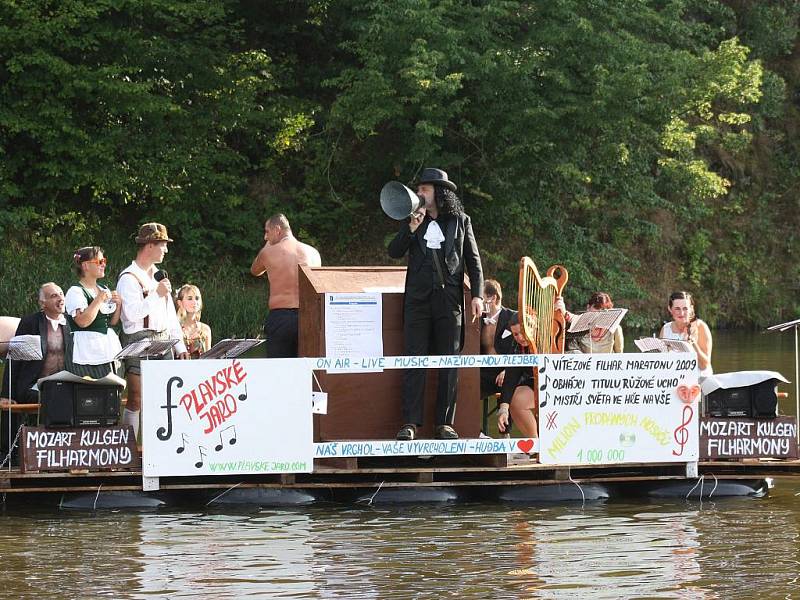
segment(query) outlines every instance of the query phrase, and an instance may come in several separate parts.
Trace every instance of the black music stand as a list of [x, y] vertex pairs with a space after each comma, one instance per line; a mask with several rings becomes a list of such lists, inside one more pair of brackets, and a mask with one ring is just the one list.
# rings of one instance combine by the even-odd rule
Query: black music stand
[[226, 359], [235, 358], [243, 354], [249, 350], [263, 343], [266, 340], [258, 339], [223, 339], [215, 344], [212, 348], [200, 355], [199, 359]]
[[[3, 342], [8, 344], [7, 360], [8, 358], [7, 366], [9, 386], [9, 396], [13, 396], [12, 361], [17, 360], [22, 361], [43, 360], [43, 354], [41, 346], [41, 338], [37, 335], [22, 335], [13, 337], [7, 342]], [[12, 412], [11, 408], [12, 404], [9, 401], [8, 408], [8, 456], [3, 459], [2, 462], [8, 462], [8, 470], [11, 471], [11, 455], [13, 451], [14, 442], [12, 438]]]
[[114, 360], [121, 360], [127, 358], [137, 358], [147, 360], [155, 357], [159, 357], [172, 349], [180, 340], [175, 339], [167, 340], [140, 340], [132, 343], [125, 347], [115, 356]]
[[[798, 329], [800, 326], [800, 319], [795, 320], [767, 327], [767, 331], [774, 331], [783, 332], [793, 328], [794, 332], [795, 354], [795, 379], [796, 417], [800, 423], [800, 362], [798, 362]], [[799, 444], [800, 442], [800, 429], [797, 429], [797, 438]]]

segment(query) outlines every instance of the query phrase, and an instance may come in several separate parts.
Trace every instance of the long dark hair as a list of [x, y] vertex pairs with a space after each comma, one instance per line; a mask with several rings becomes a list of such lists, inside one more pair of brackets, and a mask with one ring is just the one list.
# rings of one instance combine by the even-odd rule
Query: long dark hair
[[440, 185], [434, 185], [434, 198], [436, 202], [439, 214], [457, 216], [464, 214], [464, 209], [460, 199], [453, 191]]
[[613, 302], [609, 294], [602, 292], [597, 291], [592, 294], [587, 302], [587, 306], [600, 310], [613, 308]]
[[669, 307], [672, 308], [674, 300], [686, 300], [688, 305], [690, 306], [689, 318], [687, 324], [687, 337], [691, 337], [692, 327], [693, 323], [697, 320], [697, 317], [694, 300], [691, 293], [684, 291], [676, 291], [671, 294], [669, 298]]

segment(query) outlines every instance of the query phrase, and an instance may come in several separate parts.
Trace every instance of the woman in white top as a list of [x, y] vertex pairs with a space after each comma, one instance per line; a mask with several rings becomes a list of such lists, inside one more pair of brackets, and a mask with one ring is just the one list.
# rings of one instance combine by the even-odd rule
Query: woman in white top
[[706, 323], [696, 317], [692, 295], [686, 291], [674, 292], [670, 295], [668, 308], [673, 320], [663, 326], [660, 333], [661, 338], [667, 339], [689, 341], [697, 355], [698, 365], [701, 377], [707, 377], [714, 373], [711, 365], [712, 343], [712, 336]]
[[[611, 330], [597, 327], [590, 331], [580, 334], [567, 334], [566, 345], [566, 353], [620, 353], [624, 351], [624, 336], [620, 325]], [[611, 296], [607, 293], [598, 291], [591, 294], [586, 306], [587, 312], [599, 311], [613, 309], [614, 305]], [[568, 323], [577, 316], [565, 310], [565, 318]], [[563, 304], [563, 300], [557, 305], [557, 309]]]
[[80, 376], [87, 375], [94, 378], [100, 378], [111, 372], [116, 372], [115, 356], [120, 352], [121, 348], [117, 335], [111, 327], [119, 322], [121, 305], [121, 300], [116, 291], [112, 291], [96, 282], [104, 277], [107, 262], [102, 248], [95, 246], [81, 248], [75, 252], [73, 257], [74, 269], [79, 278], [79, 284], [68, 289], [65, 299], [65, 308], [73, 338], [71, 362], [67, 367], [70, 371]]

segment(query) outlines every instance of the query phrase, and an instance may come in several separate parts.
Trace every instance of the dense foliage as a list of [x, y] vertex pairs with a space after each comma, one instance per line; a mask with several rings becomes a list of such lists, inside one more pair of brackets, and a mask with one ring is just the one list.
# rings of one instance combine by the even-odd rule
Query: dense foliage
[[664, 300], [672, 288], [696, 291], [704, 318], [719, 324], [761, 324], [797, 316], [798, 210], [800, 96], [799, 1], [627, 0], [392, 0], [270, 0], [18, 0], [0, 4], [0, 229], [3, 235], [0, 315], [30, 311], [37, 283], [50, 279], [69, 285], [68, 259], [74, 246], [97, 243], [106, 246], [116, 271], [133, 257], [132, 234], [143, 220], [162, 220], [176, 240], [166, 265], [175, 283], [192, 279], [205, 291], [207, 319], [220, 335], [255, 333], [263, 316], [264, 290], [246, 272], [260, 244], [263, 219], [276, 211], [286, 212], [298, 237], [319, 247], [325, 264], [388, 264], [383, 245], [398, 226], [379, 211], [378, 190], [390, 178], [410, 183], [423, 166], [438, 166], [450, 172], [474, 221], [487, 275], [500, 277], [513, 298], [517, 258], [528, 254], [541, 266], [561, 262], [571, 271], [566, 300], [577, 308], [594, 288], [609, 291], [619, 305], [631, 307], [630, 324], [650, 325], [662, 316]]

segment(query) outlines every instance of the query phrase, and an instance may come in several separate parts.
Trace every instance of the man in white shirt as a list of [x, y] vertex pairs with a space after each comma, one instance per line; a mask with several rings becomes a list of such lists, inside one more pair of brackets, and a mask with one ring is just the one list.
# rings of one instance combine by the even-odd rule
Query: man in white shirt
[[[174, 304], [171, 298], [171, 284], [167, 277], [156, 279], [157, 265], [161, 263], [168, 250], [167, 243], [174, 241], [169, 238], [165, 226], [158, 223], [146, 223], [141, 227], [135, 240], [138, 249], [136, 259], [120, 275], [117, 285], [117, 291], [122, 299], [121, 319], [123, 330], [121, 338], [123, 347], [140, 340], [179, 340], [174, 349], [178, 359], [189, 359], [186, 349]], [[122, 423], [133, 427], [138, 436], [141, 405], [141, 382], [140, 359], [130, 358], [125, 360], [125, 366], [128, 394], [126, 407], [123, 413]], [[172, 359], [171, 352], [159, 358]]]

